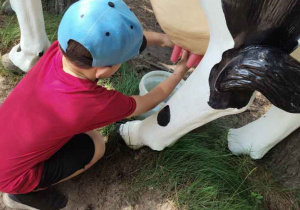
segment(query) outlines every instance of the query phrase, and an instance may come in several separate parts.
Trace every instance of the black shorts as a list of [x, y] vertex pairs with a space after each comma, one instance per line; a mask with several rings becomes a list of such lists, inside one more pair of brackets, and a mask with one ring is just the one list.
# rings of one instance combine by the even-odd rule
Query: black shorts
[[41, 189], [49, 187], [70, 176], [79, 170], [84, 168], [88, 163], [90, 163], [94, 155], [95, 150], [95, 146], [93, 140], [89, 135], [85, 134], [78, 134], [73, 136], [71, 140], [67, 143], [58, 151], [50, 158], [44, 162], [44, 167], [42, 176], [38, 186], [37, 185], [36, 189]]

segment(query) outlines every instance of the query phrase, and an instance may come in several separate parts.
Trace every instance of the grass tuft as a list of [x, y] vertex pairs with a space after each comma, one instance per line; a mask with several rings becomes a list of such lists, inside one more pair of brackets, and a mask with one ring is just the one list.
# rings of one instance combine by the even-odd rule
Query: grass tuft
[[155, 160], [141, 169], [140, 173], [137, 179], [137, 184], [144, 188], [151, 186], [162, 188], [173, 194], [179, 209], [187, 208], [192, 209], [259, 209], [261, 206], [261, 199], [260, 194], [254, 191], [247, 181], [247, 177], [253, 174], [257, 167], [246, 159], [240, 159], [228, 153], [223, 145], [227, 137], [227, 129], [216, 122], [205, 126], [200, 133], [192, 133], [188, 134], [182, 138], [173, 146], [161, 152]]
[[20, 37], [20, 33], [19, 26], [17, 20], [18, 19], [14, 16], [2, 16], [4, 20], [3, 19], [4, 24], [0, 26], [0, 50], [1, 54], [3, 54], [9, 52], [10, 48], [19, 43]]

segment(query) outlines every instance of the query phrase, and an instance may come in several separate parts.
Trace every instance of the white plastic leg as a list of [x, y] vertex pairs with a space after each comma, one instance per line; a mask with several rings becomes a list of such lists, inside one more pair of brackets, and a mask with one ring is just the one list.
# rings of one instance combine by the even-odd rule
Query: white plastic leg
[[228, 146], [232, 153], [237, 155], [246, 154], [250, 155], [254, 159], [259, 159], [263, 157], [269, 150], [299, 127], [300, 127], [300, 114], [292, 114], [284, 111], [274, 106], [272, 106], [268, 112], [263, 116], [259, 119], [245, 126], [238, 129], [230, 129], [228, 136]]
[[207, 53], [200, 64], [194, 72], [172, 98], [165, 104], [170, 106], [170, 121], [168, 125], [164, 127], [159, 125], [157, 122], [157, 113], [142, 121], [135, 121], [126, 123], [120, 127], [120, 133], [127, 144], [132, 148], [137, 149], [145, 145], [150, 147], [154, 150], [161, 150], [174, 143], [182, 136], [194, 129], [220, 117], [227, 115], [236, 114], [242, 112], [247, 109], [247, 106], [241, 109], [236, 109], [216, 110], [211, 108], [208, 104], [210, 92], [209, 83], [209, 78], [210, 72], [214, 65], [220, 62], [223, 52], [233, 47], [234, 43], [230, 33], [228, 30], [222, 8], [221, 1], [217, 0], [202, 0], [201, 3], [208, 18], [211, 31], [211, 37]]
[[9, 54], [10, 60], [18, 67], [25, 72], [29, 71], [39, 58], [42, 53], [50, 46], [50, 42], [47, 37], [45, 30], [43, 14], [41, 0], [11, 0], [10, 2], [13, 10], [16, 12], [21, 32], [21, 39], [19, 44], [13, 47]]

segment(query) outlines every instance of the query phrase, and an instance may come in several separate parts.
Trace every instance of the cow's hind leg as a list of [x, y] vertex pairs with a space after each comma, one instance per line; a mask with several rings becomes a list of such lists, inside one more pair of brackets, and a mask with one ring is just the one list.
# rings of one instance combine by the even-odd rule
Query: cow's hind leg
[[244, 154], [248, 154], [254, 159], [259, 159], [263, 157], [269, 150], [286, 137], [290, 134], [300, 126], [300, 114], [292, 114], [284, 111], [274, 106], [272, 106], [270, 110], [263, 116], [259, 119], [245, 126], [238, 129], [230, 129], [228, 136], [228, 147], [234, 154], [239, 155]]

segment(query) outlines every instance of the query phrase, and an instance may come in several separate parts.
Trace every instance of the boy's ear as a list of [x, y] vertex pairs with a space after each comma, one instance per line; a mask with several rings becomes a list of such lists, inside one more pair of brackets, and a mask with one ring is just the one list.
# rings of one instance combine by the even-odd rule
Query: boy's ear
[[107, 74], [108, 71], [109, 73], [112, 69], [112, 67], [99, 67], [98, 69], [97, 67], [96, 74], [96, 78], [98, 79], [102, 78], [105, 74]]

